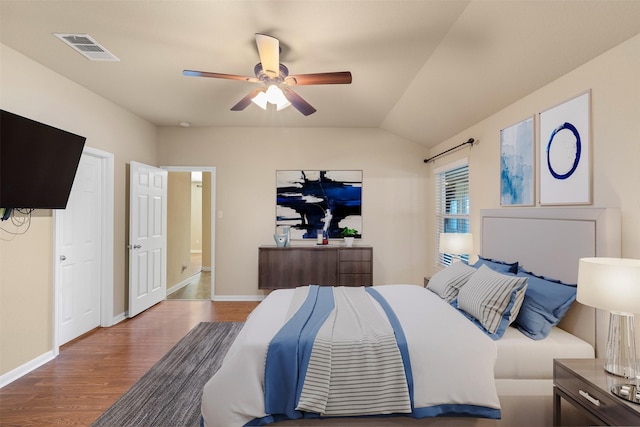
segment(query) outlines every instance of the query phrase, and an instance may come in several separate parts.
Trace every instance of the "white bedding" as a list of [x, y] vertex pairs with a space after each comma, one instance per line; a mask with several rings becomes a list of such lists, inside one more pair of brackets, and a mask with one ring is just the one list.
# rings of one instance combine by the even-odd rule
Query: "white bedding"
[[[386, 285], [374, 287], [391, 305], [401, 324], [408, 343], [414, 387], [414, 407], [421, 408], [452, 404], [467, 405], [499, 409], [500, 405], [495, 387], [493, 367], [497, 357], [496, 343], [436, 295], [419, 286], [411, 285]], [[264, 409], [263, 381], [265, 357], [269, 342], [286, 321], [288, 307], [295, 290], [287, 289], [272, 292], [252, 313], [230, 349], [220, 369], [204, 387], [202, 401], [202, 414], [206, 426], [241, 426], [254, 419], [266, 416]]]
[[496, 342], [498, 349], [498, 355], [495, 370], [495, 379], [553, 379], [553, 358], [595, 358], [593, 347], [588, 343], [557, 327], [553, 327], [549, 336], [545, 339], [536, 341], [525, 336], [515, 328], [509, 327], [502, 338]]

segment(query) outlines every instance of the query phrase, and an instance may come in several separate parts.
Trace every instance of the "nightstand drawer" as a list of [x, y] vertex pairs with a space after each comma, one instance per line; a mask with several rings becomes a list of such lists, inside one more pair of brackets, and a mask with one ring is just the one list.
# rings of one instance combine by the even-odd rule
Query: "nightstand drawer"
[[625, 410], [625, 406], [621, 404], [617, 397], [608, 393], [603, 389], [579, 376], [562, 365], [556, 363], [554, 366], [554, 385], [566, 393], [572, 399], [594, 416], [601, 420], [608, 425], [637, 425], [639, 421], [638, 415], [632, 411]]

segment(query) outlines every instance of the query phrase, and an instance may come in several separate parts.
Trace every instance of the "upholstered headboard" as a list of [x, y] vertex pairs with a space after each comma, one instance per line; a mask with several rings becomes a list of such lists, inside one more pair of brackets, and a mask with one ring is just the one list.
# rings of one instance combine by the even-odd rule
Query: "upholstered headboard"
[[[617, 208], [505, 208], [480, 211], [481, 223], [481, 235], [480, 256], [512, 262], [518, 261], [523, 268], [540, 275], [556, 278], [568, 283], [577, 283], [578, 260], [583, 257], [619, 257], [621, 250], [620, 214]], [[602, 356], [606, 344], [608, 316], [590, 307], [584, 306], [576, 302], [559, 326], [593, 345], [596, 350], [596, 355]]]

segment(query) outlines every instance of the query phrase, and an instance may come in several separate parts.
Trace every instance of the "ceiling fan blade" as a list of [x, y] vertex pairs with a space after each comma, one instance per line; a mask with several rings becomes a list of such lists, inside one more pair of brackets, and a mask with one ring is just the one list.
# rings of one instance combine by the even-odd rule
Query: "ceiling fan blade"
[[243, 98], [235, 105], [231, 108], [231, 111], [241, 111], [251, 104], [252, 100], [256, 95], [262, 91], [263, 91], [263, 88], [256, 88]]
[[300, 85], [310, 85], [333, 84], [350, 84], [352, 81], [352, 75], [348, 70], [343, 72], [335, 72], [321, 73], [307, 74], [291, 75], [285, 78], [284, 82], [289, 85], [293, 86]]
[[304, 115], [307, 116], [316, 112], [316, 109], [308, 103], [296, 93], [292, 90], [287, 88], [282, 89], [284, 95], [291, 104], [299, 111]]
[[273, 37], [267, 35], [256, 33], [256, 42], [263, 70], [271, 79], [279, 76], [280, 70], [279, 64], [280, 60], [279, 55], [280, 51], [279, 44], [279, 40]]
[[260, 83], [261, 81], [255, 77], [242, 76], [238, 75], [218, 73], [190, 70], [183, 70], [183, 75], [187, 76], [202, 77], [216, 78], [236, 80], [256, 83]]

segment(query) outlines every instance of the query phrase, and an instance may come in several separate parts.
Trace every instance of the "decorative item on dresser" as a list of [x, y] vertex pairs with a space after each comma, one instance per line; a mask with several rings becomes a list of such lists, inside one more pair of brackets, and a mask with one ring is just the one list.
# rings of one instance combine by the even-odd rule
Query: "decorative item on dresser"
[[340, 236], [344, 239], [345, 245], [350, 248], [353, 244], [355, 238], [357, 237], [361, 237], [357, 230], [352, 228], [346, 227], [345, 227], [341, 229]]
[[273, 289], [292, 288], [312, 284], [335, 286], [372, 286], [372, 246], [345, 247], [325, 245], [326, 246], [307, 246], [285, 247], [263, 246], [259, 247], [259, 289]]

